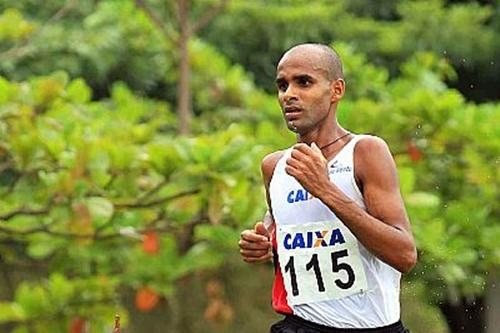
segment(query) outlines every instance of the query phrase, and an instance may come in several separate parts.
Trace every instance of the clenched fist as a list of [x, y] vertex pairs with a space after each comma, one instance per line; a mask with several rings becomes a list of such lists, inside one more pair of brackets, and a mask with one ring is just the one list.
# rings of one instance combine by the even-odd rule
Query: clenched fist
[[240, 252], [242, 256], [244, 261], [249, 263], [264, 262], [269, 261], [272, 257], [272, 245], [269, 232], [262, 221], [255, 224], [254, 230], [244, 230], [241, 234], [239, 242]]
[[328, 176], [327, 165], [328, 162], [316, 144], [312, 143], [311, 147], [303, 143], [299, 143], [294, 146], [290, 156], [286, 161], [286, 165], [285, 170], [289, 175], [294, 177], [307, 191], [315, 197], [319, 198], [321, 194], [327, 186], [332, 186]]

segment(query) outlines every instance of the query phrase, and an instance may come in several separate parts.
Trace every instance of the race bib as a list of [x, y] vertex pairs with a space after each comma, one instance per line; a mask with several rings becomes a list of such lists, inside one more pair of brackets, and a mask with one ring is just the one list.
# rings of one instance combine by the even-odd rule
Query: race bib
[[342, 298], [367, 290], [366, 276], [362, 264], [357, 240], [347, 228], [339, 220], [309, 223], [298, 225], [282, 225], [277, 227], [277, 240], [279, 261], [289, 304], [295, 305]]

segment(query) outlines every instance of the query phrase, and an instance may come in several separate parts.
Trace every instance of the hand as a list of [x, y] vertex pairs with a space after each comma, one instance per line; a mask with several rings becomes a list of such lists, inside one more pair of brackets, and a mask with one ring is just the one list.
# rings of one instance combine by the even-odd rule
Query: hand
[[318, 198], [321, 193], [324, 192], [325, 186], [332, 186], [328, 174], [327, 162], [328, 162], [316, 144], [312, 143], [311, 147], [303, 143], [299, 143], [294, 146], [291, 155], [287, 160], [285, 170], [289, 175], [294, 177], [311, 195]]
[[241, 233], [241, 237], [239, 241], [240, 253], [242, 256], [244, 261], [249, 263], [264, 262], [269, 261], [272, 257], [272, 245], [270, 239], [270, 235], [268, 231], [262, 222], [258, 222], [255, 226], [254, 230], [245, 230]]

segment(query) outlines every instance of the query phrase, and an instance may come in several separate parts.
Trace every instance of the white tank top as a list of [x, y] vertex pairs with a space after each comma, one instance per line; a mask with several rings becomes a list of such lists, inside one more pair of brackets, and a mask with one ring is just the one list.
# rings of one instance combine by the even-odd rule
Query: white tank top
[[[318, 199], [311, 197], [296, 180], [285, 172], [286, 160], [290, 155], [292, 149], [288, 149], [276, 165], [269, 187], [271, 206], [277, 230], [281, 228], [293, 228], [319, 221], [334, 221], [338, 227], [338, 232], [342, 231], [342, 237], [336, 240], [328, 238], [328, 231], [323, 231], [326, 235], [322, 240], [320, 232], [303, 232], [299, 238], [289, 235], [276, 237], [287, 249], [296, 248], [311, 257], [310, 249], [334, 244], [333, 248], [345, 245], [338, 241], [350, 238], [358, 254], [360, 276], [364, 275], [365, 285], [353, 291], [349, 291], [350, 295], [339, 294], [333, 299], [293, 303], [290, 299], [293, 282], [289, 281], [287, 290], [287, 301], [294, 314], [306, 320], [330, 327], [343, 328], [369, 328], [387, 326], [400, 320], [400, 308], [399, 299], [401, 274], [395, 269], [381, 261], [367, 250], [342, 223], [329, 208]], [[361, 207], [366, 210], [363, 197], [355, 181], [354, 174], [353, 154], [355, 145], [365, 135], [356, 135], [328, 164], [330, 180], [347, 196]], [[332, 273], [332, 264], [309, 261], [308, 266], [299, 271], [299, 267], [293, 267], [294, 274], [299, 275], [296, 279], [293, 294], [302, 297], [302, 287], [309, 283], [311, 291], [324, 295], [320, 288], [320, 283], [324, 289], [335, 288], [332, 283], [349, 283], [346, 267], [339, 264], [348, 257], [337, 259], [337, 273]], [[281, 270], [276, 274], [291, 275], [289, 256], [286, 263], [282, 261], [283, 254], [278, 251]], [[314, 278], [306, 278], [314, 282], [302, 280], [300, 275], [312, 274], [317, 269], [321, 274], [321, 284], [316, 274], [317, 286]], [[291, 264], [299, 264], [297, 260]]]

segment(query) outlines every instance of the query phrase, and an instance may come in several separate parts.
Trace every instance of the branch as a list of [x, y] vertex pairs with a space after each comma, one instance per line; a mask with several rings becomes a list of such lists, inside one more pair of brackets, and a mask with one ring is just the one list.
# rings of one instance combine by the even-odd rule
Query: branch
[[5, 171], [9, 169], [10, 169], [15, 166], [15, 162], [11, 159], [1, 164], [0, 165], [0, 174], [1, 174]]
[[135, 4], [137, 8], [141, 9], [150, 19], [161, 31], [165, 37], [177, 45], [179, 40], [178, 33], [172, 29], [167, 27], [163, 22], [161, 18], [145, 4], [144, 0], [135, 0]]
[[71, 299], [70, 301], [66, 302], [64, 306], [60, 307], [56, 312], [50, 313], [44, 313], [18, 321], [29, 327], [27, 331], [32, 332], [36, 331], [32, 327], [37, 324], [51, 322], [55, 320], [61, 320], [67, 317], [67, 308], [71, 307], [90, 306], [94, 307], [99, 304], [116, 304], [116, 299], [111, 297], [105, 297], [101, 298], [97, 298], [93, 299], [91, 298], [75, 300]]
[[195, 218], [185, 225], [181, 231], [181, 233], [178, 237], [178, 247], [179, 253], [184, 254], [189, 250], [194, 243], [194, 236], [195, 226], [206, 223], [209, 221], [207, 214], [204, 212], [200, 212]]
[[227, 4], [229, 0], [220, 0], [220, 2], [216, 5], [215, 5], [207, 11], [206, 11], [204, 15], [200, 17], [197, 21], [192, 27], [191, 33], [194, 35], [198, 32], [209, 23], [213, 20], [215, 16], [221, 12]]
[[5, 221], [9, 220], [14, 217], [20, 215], [30, 215], [34, 216], [41, 215], [48, 213], [52, 202], [52, 199], [47, 206], [41, 209], [33, 209], [22, 207], [20, 208], [3, 215], [0, 215], [0, 221]]
[[[108, 235], [101, 236], [101, 233], [106, 229], [114, 225], [115, 211], [113, 211], [113, 215], [110, 217], [109, 221], [102, 225], [96, 228], [94, 234], [94, 239], [102, 239], [102, 237], [108, 237], [109, 233]], [[146, 228], [152, 227], [156, 226], [157, 223], [161, 221], [165, 218], [165, 212], [162, 208], [155, 218], [146, 224]], [[122, 231], [119, 235], [123, 235]]]
[[200, 192], [200, 189], [193, 189], [195, 190], [191, 190], [183, 192], [178, 193], [167, 197], [154, 200], [147, 202], [142, 202], [138, 201], [130, 203], [114, 203], [115, 208], [148, 208], [174, 200], [182, 197], [191, 195], [196, 194]]
[[10, 273], [12, 272], [8, 270], [6, 264], [6, 262], [1, 255], [0, 257], [0, 270], [2, 271], [3, 279], [5, 282], [6, 291], [8, 300], [9, 299], [14, 299], [15, 289]]
[[160, 182], [150, 190], [146, 192], [138, 198], [138, 202], [139, 200], [140, 202], [149, 198], [154, 194], [158, 192], [163, 186], [167, 184], [167, 180], [165, 179], [164, 179]]
[[47, 225], [43, 225], [38, 227], [30, 228], [31, 229], [18, 230], [11, 228], [4, 227], [0, 224], [0, 232], [2, 232], [8, 234], [26, 235], [43, 232], [48, 233], [50, 233]]
[[[113, 216], [108, 223], [100, 227], [96, 228], [94, 232], [85, 234], [69, 232], [56, 231], [49, 228], [52, 224], [46, 224], [27, 229], [17, 229], [5, 227], [0, 224], [0, 233], [15, 235], [28, 235], [38, 233], [43, 233], [57, 237], [83, 239], [88, 239], [101, 240], [115, 238], [125, 236], [122, 232], [107, 234], [102, 234], [103, 231], [112, 224]], [[148, 208], [174, 200], [182, 197], [199, 193], [201, 189], [195, 189], [188, 191], [182, 192], [163, 198], [144, 203], [139, 202], [119, 204], [114, 204], [116, 208]], [[175, 231], [171, 223], [161, 226], [157, 226], [158, 222], [164, 221], [165, 212], [161, 211], [152, 221], [148, 222], [144, 228], [135, 231], [135, 233], [140, 234], [150, 231], [167, 232]], [[49, 203], [45, 208], [37, 210], [24, 208], [17, 209], [0, 217], [0, 220], [7, 220], [18, 215], [41, 215], [48, 212], [52, 203], [51, 199]], [[197, 223], [197, 218], [192, 222]]]
[[22, 57], [29, 48], [30, 44], [35, 36], [39, 35], [45, 30], [66, 15], [76, 4], [78, 0], [68, 0], [49, 20], [36, 32], [32, 34], [27, 38], [20, 44], [0, 54], [0, 62], [12, 57], [17, 58]]
[[[29, 235], [39, 233], [44, 233], [51, 236], [72, 239], [82, 239], [105, 240], [122, 237], [131, 236], [122, 230], [118, 232], [106, 234], [101, 234], [104, 228], [96, 228], [94, 232], [82, 234], [81, 233], [57, 231], [50, 229], [54, 222], [26, 229], [17, 229], [5, 227], [0, 224], [0, 234], [2, 233], [10, 235], [19, 235], [17, 236]], [[132, 233], [138, 236], [150, 231], [165, 232], [172, 232], [176, 230], [173, 226], [174, 223], [164, 220], [164, 211], [161, 211], [154, 219], [150, 221], [142, 228], [135, 230], [132, 227]], [[160, 225], [157, 224], [162, 221], [166, 222], [166, 224]]]

